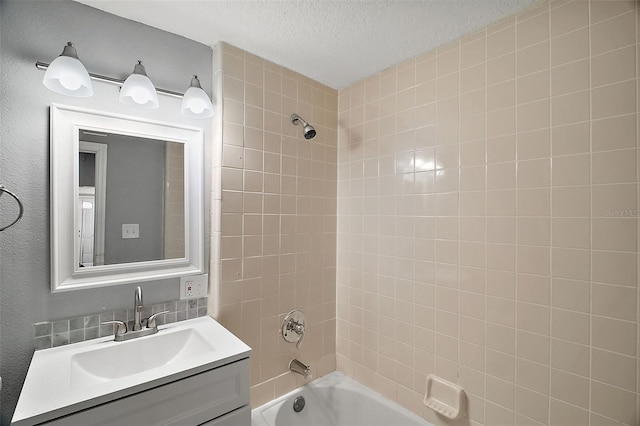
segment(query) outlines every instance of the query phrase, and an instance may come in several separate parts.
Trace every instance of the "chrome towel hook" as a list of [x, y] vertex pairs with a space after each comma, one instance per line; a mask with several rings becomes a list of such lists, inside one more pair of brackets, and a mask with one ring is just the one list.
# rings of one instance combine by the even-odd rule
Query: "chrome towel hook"
[[0, 227], [0, 232], [5, 230], [16, 224], [22, 217], [24, 212], [24, 208], [22, 203], [18, 196], [12, 192], [8, 190], [2, 185], [0, 183], [0, 196], [4, 193], [5, 193], [12, 197], [18, 204], [19, 208], [19, 212], [17, 218], [12, 222], [10, 224], [3, 227]]

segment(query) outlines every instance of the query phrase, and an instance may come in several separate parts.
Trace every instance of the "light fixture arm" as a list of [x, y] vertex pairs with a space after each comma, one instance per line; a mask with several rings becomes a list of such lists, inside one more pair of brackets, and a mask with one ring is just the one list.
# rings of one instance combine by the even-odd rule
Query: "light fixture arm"
[[[98, 74], [93, 73], [89, 73], [90, 78], [93, 80], [100, 81], [121, 86], [124, 84], [124, 80]], [[157, 92], [165, 95], [177, 98], [182, 98], [184, 95], [184, 93], [169, 90], [160, 88], [156, 88]], [[35, 63], [37, 69], [44, 71], [46, 71], [51, 64], [39, 61]]]

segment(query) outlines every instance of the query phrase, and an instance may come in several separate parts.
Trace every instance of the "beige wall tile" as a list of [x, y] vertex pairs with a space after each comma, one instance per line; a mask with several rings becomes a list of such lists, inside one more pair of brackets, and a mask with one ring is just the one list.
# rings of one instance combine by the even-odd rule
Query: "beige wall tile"
[[589, 409], [589, 380], [586, 378], [555, 369], [551, 369], [550, 388], [550, 396], [579, 407]]
[[[550, 426], [577, 426], [587, 424], [589, 421], [589, 416], [588, 411], [579, 408], [572, 405], [561, 402], [552, 398], [550, 401]], [[578, 1], [575, 3], [583, 3]]]
[[[550, 84], [552, 96], [558, 96], [590, 88], [590, 64], [588, 58], [552, 68], [550, 72]], [[581, 3], [579, 0], [575, 3]]]
[[486, 109], [486, 98], [485, 89], [480, 89], [475, 91], [463, 93], [460, 96], [460, 117], [464, 118], [477, 116], [484, 113]]
[[517, 210], [519, 215], [524, 216], [550, 216], [550, 188], [533, 188], [531, 189], [519, 189], [517, 192]]
[[583, 314], [576, 312], [552, 309], [551, 334], [554, 337], [576, 343], [585, 344], [589, 344], [589, 334], [590, 330], [589, 319], [589, 315]]
[[485, 393], [486, 399], [508, 409], [513, 410], [515, 406], [515, 385], [509, 382], [490, 375], [486, 375], [486, 386]]
[[485, 63], [483, 62], [467, 68], [461, 70], [460, 75], [460, 92], [464, 93], [475, 90], [485, 87], [486, 82], [485, 73]]
[[516, 190], [493, 190], [486, 192], [486, 212], [487, 216], [515, 216], [516, 208]]
[[545, 41], [549, 38], [549, 12], [535, 15], [533, 18], [522, 21], [518, 21], [516, 25], [516, 48], [521, 49], [540, 42]]
[[571, 219], [559, 218], [554, 218], [552, 224], [552, 236], [553, 234], [552, 246], [557, 247], [589, 249], [591, 244], [590, 221], [589, 219], [570, 218]]
[[511, 327], [515, 327], [515, 303], [513, 300], [496, 297], [488, 296], [486, 297], [487, 315], [487, 321], [498, 324]]
[[627, 391], [613, 387], [592, 380], [591, 385], [591, 410], [612, 419], [628, 424], [632, 424], [637, 421], [636, 404], [636, 398], [632, 392]]
[[440, 76], [448, 74], [458, 70], [460, 67], [460, 50], [458, 41], [450, 44], [449, 48], [445, 49], [441, 48], [438, 49], [437, 62], [437, 72], [438, 76]]
[[633, 80], [600, 87], [592, 89], [592, 118], [597, 119], [636, 112], [636, 84]]
[[636, 56], [636, 47], [632, 45], [617, 50], [611, 51], [595, 56], [591, 58], [592, 85], [595, 87], [606, 84], [610, 84], [635, 78]]
[[521, 302], [517, 302], [517, 325], [518, 329], [525, 330], [544, 335], [549, 335], [550, 321], [550, 312], [549, 307], [540, 305]]
[[487, 87], [487, 112], [508, 107], [511, 107], [515, 105], [515, 80], [508, 80], [506, 82]]
[[547, 246], [550, 244], [551, 232], [551, 222], [548, 218], [528, 217], [518, 217], [517, 222], [517, 240], [518, 244], [542, 246]]
[[526, 104], [519, 105], [517, 111], [517, 125], [518, 131], [526, 132], [527, 131], [550, 127], [550, 100], [542, 100]]
[[590, 280], [590, 254], [588, 250], [577, 249], [555, 248], [552, 249], [552, 271], [551, 273], [553, 277], [564, 278], [579, 280]]
[[555, 368], [563, 371], [573, 373], [584, 377], [588, 377], [590, 373], [590, 347], [558, 339], [551, 339], [551, 352], [550, 365]]
[[590, 157], [587, 153], [581, 155], [577, 155], [557, 157], [553, 158], [552, 163], [552, 186], [558, 186], [583, 185], [588, 185], [590, 182]]
[[550, 93], [550, 74], [548, 70], [543, 71], [525, 76], [518, 79], [517, 87], [518, 91], [518, 104], [530, 102], [542, 99], [548, 98]]
[[[510, 383], [514, 383], [515, 379], [515, 358], [513, 355], [488, 349], [486, 349], [486, 365], [488, 377], [494, 376]], [[490, 385], [488, 381], [486, 385]], [[500, 402], [499, 400], [494, 402]]]
[[572, 186], [570, 187], [556, 187], [552, 188], [552, 216], [557, 217], [590, 217], [591, 213], [591, 188], [588, 186]]
[[560, 36], [551, 40], [550, 45], [550, 65], [554, 67], [589, 57], [588, 28], [583, 28]]
[[461, 44], [460, 57], [460, 64], [461, 68], [472, 66], [484, 61], [486, 57], [486, 37], [483, 31], [468, 42], [464, 42]]
[[637, 120], [634, 114], [617, 116], [599, 120], [594, 120], [592, 123], [593, 136], [592, 134], [592, 147], [593, 151], [600, 151], [629, 148], [635, 147], [636, 137]]
[[515, 26], [507, 26], [507, 27], [499, 31], [487, 35], [487, 57], [488, 59], [500, 56], [513, 52], [515, 49]]
[[537, 130], [522, 132], [518, 133], [517, 138], [517, 143], [518, 159], [523, 160], [539, 158], [545, 158], [550, 156], [550, 129], [539, 129]]
[[550, 341], [549, 337], [518, 330], [517, 333], [517, 348], [516, 352], [518, 357], [524, 358], [538, 363], [545, 364], [549, 364]]
[[487, 166], [487, 189], [491, 190], [500, 189], [508, 189], [516, 187], [516, 162], [510, 162], [508, 163], [493, 164]]
[[635, 43], [635, 13], [631, 12], [592, 25], [591, 30], [591, 54], [594, 55], [631, 45]]
[[[467, 386], [472, 424], [608, 424], [637, 422], [638, 221], [635, 216], [638, 201], [637, 98], [637, 5], [627, 0], [609, 2], [557, 0], [497, 24], [467, 38], [388, 70], [340, 92], [340, 147], [338, 151], [339, 237], [337, 309], [346, 326], [338, 325], [338, 351], [348, 362], [342, 366], [360, 377], [375, 376], [390, 395], [407, 394], [406, 405], [437, 422], [435, 417], [419, 403], [425, 375], [431, 371]], [[314, 168], [326, 154], [299, 146], [295, 133], [281, 116], [278, 129], [286, 139], [271, 131], [264, 134], [264, 150], [278, 157], [262, 156], [264, 172], [256, 163], [244, 176], [227, 172], [227, 198], [240, 189], [228, 180], [243, 178], [245, 190], [271, 189], [262, 200], [264, 210], [277, 217], [277, 197], [288, 214], [309, 214], [324, 204], [314, 200]], [[296, 266], [310, 264], [310, 237], [290, 237], [290, 232], [279, 237], [290, 256], [278, 264], [290, 274], [283, 288], [295, 288]], [[277, 107], [269, 93], [263, 102], [266, 112], [297, 108], [295, 101], [318, 98], [315, 86], [305, 83]], [[238, 256], [239, 220], [229, 216], [226, 255]], [[229, 143], [261, 151], [261, 145], [247, 146], [247, 134], [229, 129]], [[226, 280], [238, 280], [235, 256], [222, 268]], [[261, 218], [255, 198], [240, 198], [240, 205], [223, 207], [242, 212], [247, 201]], [[242, 306], [243, 292], [226, 290], [229, 302]], [[330, 114], [326, 97], [317, 104], [325, 121]], [[313, 223], [304, 219], [293, 227], [309, 231]], [[277, 249], [268, 237], [262, 239], [263, 250]], [[255, 234], [247, 235], [247, 244], [264, 231], [254, 223]], [[240, 87], [228, 86], [231, 98], [238, 97]], [[248, 106], [261, 108], [258, 93]], [[246, 157], [229, 168], [247, 167]], [[309, 297], [293, 295], [291, 304]], [[268, 371], [278, 364], [270, 361], [264, 368]], [[302, 247], [303, 256], [291, 255]], [[425, 361], [404, 371], [419, 359]]]
[[590, 2], [591, 16], [591, 24], [595, 23], [620, 15], [633, 10], [635, 7], [634, 2], [629, 0], [618, 0], [610, 2], [605, 0], [596, 0]]
[[[558, 62], [550, 62], [549, 50], [550, 46], [548, 41], [545, 41], [518, 51], [516, 59], [517, 76], [522, 76], [544, 70], [549, 68], [550, 63], [555, 66], [561, 64]], [[555, 48], [558, 51], [564, 53], [566, 47], [562, 44]], [[556, 56], [560, 55], [562, 53], [556, 53]]]
[[546, 187], [550, 186], [550, 181], [551, 177], [550, 170], [550, 159], [546, 158], [541, 159], [518, 161], [517, 176], [517, 184], [518, 188], [523, 188]]
[[567, 310], [571, 310], [585, 313], [589, 313], [590, 309], [590, 289], [589, 282], [564, 279], [560, 278], [552, 278], [552, 305], [555, 307]]
[[636, 391], [636, 375], [637, 361], [635, 357], [631, 357], [597, 349], [592, 349], [592, 357], [591, 378], [607, 384], [615, 386], [631, 391]]
[[636, 323], [607, 318], [594, 316], [592, 320], [592, 345], [595, 347], [620, 353], [631, 356], [635, 356], [636, 352], [636, 344], [637, 336]]
[[549, 398], [546, 396], [519, 386], [516, 386], [516, 405], [518, 408], [518, 413], [521, 413], [526, 416], [539, 421], [546, 423], [548, 417], [549, 405]]
[[593, 274], [592, 279], [597, 282], [623, 285], [633, 287], [637, 287], [637, 257], [635, 253], [623, 252], [600, 251], [594, 250], [592, 254], [593, 264]]
[[570, 155], [584, 153], [588, 153], [590, 150], [590, 144], [591, 140], [590, 135], [590, 129], [591, 125], [588, 121], [587, 122], [579, 123], [562, 126], [554, 126], [552, 130], [552, 155], [557, 156]]
[[487, 113], [487, 136], [492, 137], [501, 136], [515, 133], [516, 119], [516, 108], [506, 108]]
[[550, 301], [550, 279], [546, 277], [531, 275], [519, 274], [517, 286], [518, 292], [518, 300], [528, 302], [540, 304], [548, 306]]
[[575, 0], [551, 9], [550, 14], [550, 36], [555, 37], [583, 27], [589, 24], [589, 3], [581, 0]]
[[592, 230], [593, 228], [593, 248], [603, 250], [628, 251], [635, 251], [637, 246], [637, 220], [629, 218], [617, 218], [609, 219], [605, 218], [603, 219], [593, 219]]
[[589, 108], [590, 104], [590, 92], [585, 90], [585, 91], [576, 92], [566, 95], [555, 97], [552, 100], [552, 122], [553, 126], [561, 126], [575, 123], [588, 121], [590, 114]]
[[486, 70], [486, 81], [487, 85], [497, 84], [509, 80], [514, 79], [516, 75], [515, 71], [516, 63], [516, 57], [515, 53], [508, 53], [510, 54], [503, 55], [487, 61]]

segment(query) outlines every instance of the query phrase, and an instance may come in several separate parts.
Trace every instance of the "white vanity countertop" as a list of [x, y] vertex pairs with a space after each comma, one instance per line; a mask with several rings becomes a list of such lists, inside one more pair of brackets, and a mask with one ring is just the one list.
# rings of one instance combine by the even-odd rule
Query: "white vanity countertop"
[[[158, 334], [138, 338], [123, 342], [115, 342], [111, 336], [35, 352], [30, 365], [12, 421], [13, 425], [20, 426], [40, 423], [191, 376], [250, 356], [251, 348], [209, 316], [159, 326]], [[171, 354], [157, 366], [153, 365], [157, 355], [148, 353], [111, 361], [112, 354], [129, 353], [133, 350], [154, 348], [156, 354], [162, 351], [155, 342], [172, 343], [184, 341], [184, 335], [189, 343], [168, 349]], [[107, 379], [86, 372], [77, 361], [88, 355], [98, 370], [104, 370], [114, 378]], [[136, 363], [146, 363], [140, 372], [136, 368]]]

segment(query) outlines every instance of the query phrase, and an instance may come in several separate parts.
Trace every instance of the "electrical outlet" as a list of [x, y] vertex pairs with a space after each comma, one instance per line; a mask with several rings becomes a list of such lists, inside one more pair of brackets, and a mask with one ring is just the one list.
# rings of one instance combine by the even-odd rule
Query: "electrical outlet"
[[181, 300], [207, 297], [208, 287], [208, 274], [202, 274], [200, 275], [196, 275], [184, 277], [180, 277], [180, 298]]
[[139, 224], [122, 224], [122, 239], [135, 239], [139, 238]]

